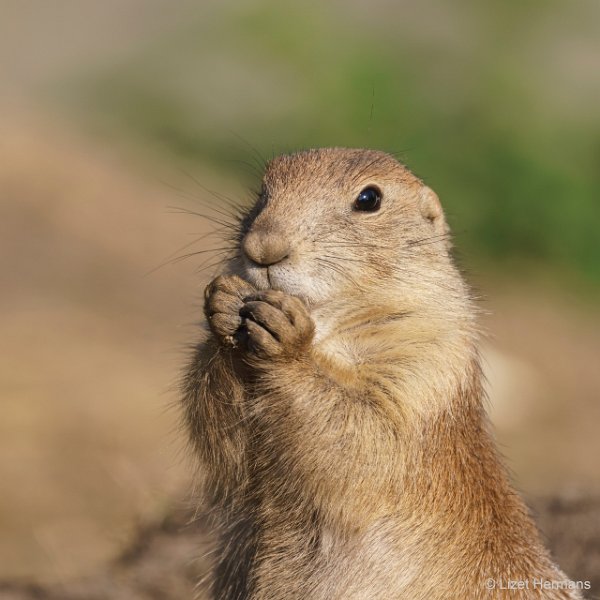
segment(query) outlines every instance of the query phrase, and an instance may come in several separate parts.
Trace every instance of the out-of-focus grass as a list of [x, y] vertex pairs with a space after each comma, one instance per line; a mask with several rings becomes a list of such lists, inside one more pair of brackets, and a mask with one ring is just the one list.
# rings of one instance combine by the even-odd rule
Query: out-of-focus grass
[[484, 5], [472, 1], [411, 3], [378, 2], [370, 8], [360, 3], [282, 3], [266, 0], [206, 7], [175, 30], [154, 38], [132, 58], [102, 72], [93, 71], [73, 80], [66, 93], [75, 98], [95, 123], [112, 124], [121, 134], [163, 146], [169, 156], [186, 163], [207, 162], [228, 170], [239, 170], [236, 160], [253, 154], [236, 136], [249, 141], [266, 158], [277, 152], [318, 145], [370, 146], [391, 150], [436, 189], [444, 202], [463, 254], [498, 268], [522, 264], [554, 274], [571, 272], [584, 281], [600, 284], [600, 244], [596, 243], [600, 219], [600, 40], [600, 9], [594, 2], [578, 0], [569, 3], [495, 0]]

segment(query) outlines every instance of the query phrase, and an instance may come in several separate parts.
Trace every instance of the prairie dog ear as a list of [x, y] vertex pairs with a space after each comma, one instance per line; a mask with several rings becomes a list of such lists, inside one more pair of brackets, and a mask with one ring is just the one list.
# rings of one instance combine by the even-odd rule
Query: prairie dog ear
[[424, 185], [420, 190], [419, 195], [419, 207], [422, 216], [436, 227], [436, 229], [445, 230], [446, 226], [443, 212], [441, 204], [437, 195], [432, 189]]

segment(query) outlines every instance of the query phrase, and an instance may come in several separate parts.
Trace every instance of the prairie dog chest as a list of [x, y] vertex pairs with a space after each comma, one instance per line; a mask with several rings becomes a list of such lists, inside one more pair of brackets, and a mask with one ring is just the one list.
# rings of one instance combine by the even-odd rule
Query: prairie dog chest
[[[392, 523], [378, 522], [362, 535], [342, 541], [334, 531], [326, 527], [320, 531], [320, 550], [327, 567], [319, 574], [313, 597], [317, 600], [329, 600], [333, 598], [341, 600], [369, 600], [373, 598], [401, 600], [405, 598], [414, 600], [414, 588], [424, 571], [423, 554], [416, 548], [412, 548], [408, 536], [404, 536], [407, 544], [402, 550], [398, 543], [398, 533]], [[345, 574], [343, 578], [339, 578], [341, 573]]]

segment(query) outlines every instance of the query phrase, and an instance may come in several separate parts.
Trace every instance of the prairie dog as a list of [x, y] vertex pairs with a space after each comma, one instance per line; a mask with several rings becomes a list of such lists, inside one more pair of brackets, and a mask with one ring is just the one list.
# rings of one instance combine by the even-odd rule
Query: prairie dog
[[237, 240], [239, 250], [205, 292], [205, 312], [210, 332], [198, 346], [184, 379], [183, 395], [186, 423], [205, 476], [207, 489], [220, 517], [222, 539], [211, 591], [217, 600], [383, 600], [556, 599], [581, 598], [547, 554], [523, 503], [512, 488], [489, 433], [484, 409], [475, 308], [467, 287], [451, 260], [448, 230], [438, 196], [393, 157], [378, 151], [331, 148], [280, 156], [268, 164], [257, 201], [240, 222]]

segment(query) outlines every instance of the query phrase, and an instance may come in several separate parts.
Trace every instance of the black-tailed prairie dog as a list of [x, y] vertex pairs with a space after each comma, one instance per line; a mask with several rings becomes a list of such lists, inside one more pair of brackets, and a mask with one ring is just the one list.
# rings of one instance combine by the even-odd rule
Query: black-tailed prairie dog
[[554, 599], [581, 598], [575, 584], [551, 562], [523, 503], [511, 486], [490, 435], [484, 410], [476, 315], [469, 291], [451, 259], [447, 225], [437, 196], [395, 158], [378, 151], [334, 148], [306, 151], [278, 157], [268, 164], [256, 203], [240, 220], [235, 242], [237, 250], [205, 292], [205, 312], [210, 329], [191, 360], [183, 384], [186, 421], [219, 522], [221, 539], [212, 584], [213, 597], [220, 600], [385, 600]]

